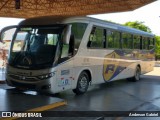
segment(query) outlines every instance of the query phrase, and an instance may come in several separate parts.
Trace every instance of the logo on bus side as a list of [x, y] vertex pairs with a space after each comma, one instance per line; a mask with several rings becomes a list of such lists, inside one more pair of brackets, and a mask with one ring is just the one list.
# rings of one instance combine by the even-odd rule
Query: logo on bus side
[[24, 57], [22, 62], [25, 64], [30, 65], [32, 64], [32, 62], [30, 58], [26, 57]]
[[[135, 50], [133, 51], [118, 50], [114, 50], [113, 52], [105, 56], [106, 59], [104, 60], [103, 67], [103, 77], [105, 81], [107, 81], [111, 80], [119, 74], [126, 68], [133, 63], [131, 62], [124, 61], [126, 60], [124, 59], [131, 60], [135, 60], [133, 59], [138, 60], [136, 59], [145, 60], [150, 60], [148, 59], [153, 60], [154, 58], [154, 50], [150, 51], [150, 53], [143, 51], [140, 52]], [[118, 59], [122, 59], [122, 61], [116, 60]]]
[[123, 56], [121, 56], [114, 52], [113, 52], [110, 54], [105, 56], [106, 59], [104, 59], [103, 68], [103, 77], [105, 81], [107, 81], [111, 80], [118, 75], [125, 69], [127, 69], [125, 68], [131, 64], [133, 63], [128, 63], [124, 61], [118, 61], [117, 59], [121, 58]]
[[118, 64], [120, 64], [116, 61], [106, 60], [104, 60], [103, 73], [104, 80], [107, 81], [111, 80], [114, 76], [115, 78], [116, 73], [117, 75]]

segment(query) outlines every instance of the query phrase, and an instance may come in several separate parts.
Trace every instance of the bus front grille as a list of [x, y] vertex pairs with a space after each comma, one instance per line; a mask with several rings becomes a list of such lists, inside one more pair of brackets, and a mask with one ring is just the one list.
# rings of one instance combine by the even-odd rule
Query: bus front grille
[[32, 82], [41, 81], [35, 77], [29, 77], [17, 75], [11, 75], [10, 73], [9, 77], [13, 78], [12, 79], [24, 81]]

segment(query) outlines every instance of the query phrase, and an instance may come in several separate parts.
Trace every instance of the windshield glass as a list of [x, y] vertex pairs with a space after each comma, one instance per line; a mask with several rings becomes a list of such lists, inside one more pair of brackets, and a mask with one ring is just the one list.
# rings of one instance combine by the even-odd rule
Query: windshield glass
[[10, 54], [9, 59], [9, 64], [16, 67], [28, 68], [32, 68], [47, 67], [52, 66], [55, 58], [58, 47], [63, 38], [61, 37], [64, 35], [62, 35], [64, 27], [64, 25], [55, 25], [57, 26], [47, 27], [22, 27], [18, 28], [13, 41], [12, 41]]

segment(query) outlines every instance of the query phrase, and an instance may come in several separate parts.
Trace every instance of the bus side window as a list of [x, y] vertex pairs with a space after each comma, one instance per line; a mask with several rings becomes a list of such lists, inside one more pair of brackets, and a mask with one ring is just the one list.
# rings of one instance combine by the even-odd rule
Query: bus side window
[[113, 32], [109, 30], [107, 30], [107, 40], [108, 46], [106, 47], [110, 48], [114, 48], [114, 41], [113, 36]]
[[93, 27], [89, 37], [89, 40], [87, 46], [93, 48], [104, 48], [105, 39], [104, 32], [105, 30], [103, 28], [99, 28]]
[[65, 44], [63, 44], [62, 49], [61, 58], [69, 57], [68, 56], [69, 45]]
[[62, 44], [62, 49], [61, 58], [65, 60], [69, 58], [70, 57], [71, 57], [76, 54], [78, 50], [80, 45], [85, 32], [88, 24], [86, 23], [78, 23], [74, 22], [76, 23], [71, 23], [72, 27], [71, 28], [71, 34], [69, 44]]
[[133, 39], [132, 34], [128, 33], [122, 33], [122, 37], [123, 45], [122, 43], [123, 47], [122, 45], [123, 49], [132, 49], [133, 48], [132, 45], [133, 47], [133, 42], [132, 37]]
[[74, 55], [75, 45], [75, 40], [74, 35], [71, 35], [70, 37], [69, 46], [68, 50], [69, 56], [73, 56]]
[[149, 50], [153, 49], [154, 47], [154, 38], [150, 38], [149, 41]]
[[74, 54], [76, 54], [78, 50], [82, 40], [85, 32], [88, 24], [86, 23], [71, 23], [72, 27], [71, 30], [71, 34], [74, 35]]
[[69, 44], [63, 44], [62, 49], [61, 58], [66, 58], [70, 57], [74, 55], [75, 41], [74, 35], [71, 35], [70, 38]]
[[107, 44], [108, 46], [106, 47], [111, 48], [120, 48], [120, 32], [117, 31], [107, 30]]
[[140, 36], [134, 35], [134, 40], [133, 41], [134, 45], [134, 49], [140, 49]]
[[143, 37], [142, 40], [142, 46], [143, 50], [147, 50], [148, 48], [148, 42], [147, 37]]

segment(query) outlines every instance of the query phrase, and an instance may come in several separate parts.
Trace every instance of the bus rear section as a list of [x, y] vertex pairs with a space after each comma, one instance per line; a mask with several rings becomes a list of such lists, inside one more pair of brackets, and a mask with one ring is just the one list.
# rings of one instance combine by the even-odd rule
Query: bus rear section
[[92, 24], [91, 31], [89, 35], [88, 41], [86, 44], [91, 59], [95, 59], [89, 61], [93, 61], [93, 65], [95, 66], [95, 70], [96, 78], [95, 83], [100, 83], [100, 81], [104, 81], [106, 82], [123, 79], [128, 79], [133, 81], [137, 81], [140, 80], [140, 75], [152, 71], [154, 67], [155, 61], [154, 63], [155, 56], [154, 51], [154, 46], [155, 42], [154, 35], [149, 33], [119, 25], [117, 24], [110, 23], [102, 25], [102, 23], [98, 23], [94, 22]]

